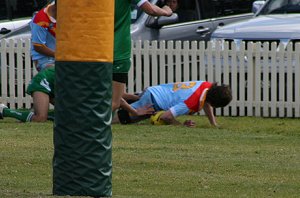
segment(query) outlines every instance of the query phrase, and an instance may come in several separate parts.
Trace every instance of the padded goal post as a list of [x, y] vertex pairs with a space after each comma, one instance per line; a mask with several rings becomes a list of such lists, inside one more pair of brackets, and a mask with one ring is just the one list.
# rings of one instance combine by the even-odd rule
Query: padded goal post
[[108, 197], [112, 195], [112, 147], [111, 118], [112, 76], [114, 23], [114, 1], [84, 0], [58, 0], [57, 32], [56, 33], [57, 44], [56, 51], [56, 70], [54, 138], [53, 177], [53, 195], [94, 196]]

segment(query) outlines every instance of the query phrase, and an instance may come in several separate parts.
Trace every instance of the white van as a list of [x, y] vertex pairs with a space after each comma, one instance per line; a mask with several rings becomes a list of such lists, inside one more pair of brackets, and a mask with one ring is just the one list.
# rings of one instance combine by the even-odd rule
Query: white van
[[[265, 43], [263, 42], [276, 43], [278, 46], [281, 42], [285, 47], [290, 43], [294, 44], [300, 42], [300, 0], [269, 0], [260, 8], [253, 18], [235, 23], [230, 24], [223, 27], [221, 27], [214, 31], [211, 37], [211, 40], [216, 42], [217, 41], [224, 43], [226, 41], [230, 43], [235, 43], [238, 49], [242, 42], [248, 43], [249, 42], [258, 42]], [[254, 2], [255, 5], [258, 2]]]
[[0, 3], [0, 36], [2, 36], [18, 28], [27, 24], [28, 24], [32, 17], [34, 12], [37, 11], [47, 4], [49, 0], [1, 0]]

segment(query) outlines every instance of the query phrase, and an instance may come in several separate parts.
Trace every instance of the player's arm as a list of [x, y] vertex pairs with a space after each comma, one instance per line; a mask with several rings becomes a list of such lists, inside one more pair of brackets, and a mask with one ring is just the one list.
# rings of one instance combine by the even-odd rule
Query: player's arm
[[182, 123], [181, 123], [177, 120], [176, 119], [173, 115], [171, 111], [169, 110], [165, 112], [160, 116], [161, 121], [162, 120], [168, 124], [177, 125], [182, 125]]
[[190, 110], [184, 102], [180, 102], [172, 107], [167, 111], [163, 114], [161, 115], [160, 119], [164, 120], [166, 123], [176, 125], [183, 125], [189, 127], [194, 127], [196, 126], [194, 121], [190, 120], [187, 120], [183, 123], [180, 122], [175, 118], [182, 115], [186, 115], [190, 113]]
[[164, 6], [161, 8], [147, 1], [145, 1], [140, 7], [143, 11], [152, 16], [171, 16], [173, 12], [172, 11], [169, 6]]
[[189, 127], [194, 127], [196, 126], [195, 122], [191, 120], [187, 120], [183, 123], [180, 122], [175, 118], [170, 110], [167, 111], [163, 114], [160, 116], [160, 120], [161, 119], [168, 124], [177, 125], [183, 125]]
[[213, 107], [208, 103], [206, 101], [203, 107], [203, 111], [204, 110], [209, 120], [210, 124], [217, 127], [219, 125], [217, 125], [215, 117], [213, 111]]
[[127, 100], [131, 100], [135, 101], [139, 100], [140, 97], [138, 95], [132, 94], [131, 94], [124, 92], [122, 96], [123, 99]]
[[37, 43], [33, 43], [34, 50], [39, 53], [50, 57], [55, 57], [55, 52], [51, 49], [46, 46], [47, 45]]
[[151, 105], [142, 107], [137, 109], [135, 109], [130, 105], [122, 98], [121, 97], [120, 106], [120, 107], [128, 112], [129, 112], [130, 116], [135, 116], [152, 115], [154, 112], [154, 110]]

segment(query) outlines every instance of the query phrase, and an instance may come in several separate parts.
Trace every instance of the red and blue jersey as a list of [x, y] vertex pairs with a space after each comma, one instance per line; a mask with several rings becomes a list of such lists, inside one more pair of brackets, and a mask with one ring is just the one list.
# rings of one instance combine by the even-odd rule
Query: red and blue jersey
[[[48, 15], [47, 12], [48, 7], [46, 7], [39, 11], [34, 17], [31, 22], [30, 27], [31, 25], [32, 39], [32, 44], [37, 45], [44, 45], [51, 49], [55, 52], [56, 40], [56, 20]], [[46, 56], [35, 51], [33, 47], [32, 46], [31, 55], [32, 53], [32, 58], [33, 60], [37, 60], [46, 57]]]
[[212, 87], [212, 83], [205, 81], [188, 81], [190, 82], [185, 82], [165, 84], [151, 87], [147, 88], [151, 93], [158, 107], [162, 109], [162, 110], [166, 110], [170, 109], [174, 117], [181, 115], [198, 112], [203, 108], [205, 102], [207, 91]]

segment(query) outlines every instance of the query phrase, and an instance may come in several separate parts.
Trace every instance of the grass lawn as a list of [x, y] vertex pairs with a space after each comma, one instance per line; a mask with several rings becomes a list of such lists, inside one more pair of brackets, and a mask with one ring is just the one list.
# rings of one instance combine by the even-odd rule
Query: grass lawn
[[[200, 116], [193, 116], [192, 119], [196, 121], [198, 127], [194, 128], [167, 126], [152, 126], [145, 122], [138, 125], [113, 125], [113, 197], [121, 198], [130, 197], [214, 197], [300, 197], [300, 119], [282, 119], [235, 117], [217, 117], [218, 122], [222, 127], [218, 129], [209, 126], [207, 118]], [[0, 197], [51, 197], [52, 187], [52, 173], [53, 135], [52, 122], [42, 124], [34, 123], [19, 123], [12, 119], [0, 120]], [[180, 119], [188, 119], [187, 116]]]

